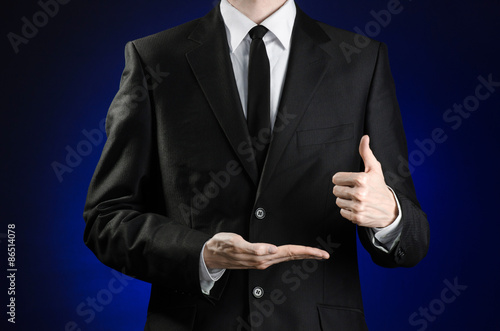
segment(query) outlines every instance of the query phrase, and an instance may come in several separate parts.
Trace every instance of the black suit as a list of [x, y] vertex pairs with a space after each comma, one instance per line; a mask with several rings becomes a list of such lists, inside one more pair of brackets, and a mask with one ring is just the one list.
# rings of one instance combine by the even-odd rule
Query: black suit
[[[401, 241], [388, 255], [372, 245], [365, 228], [359, 228], [360, 239], [377, 264], [388, 267], [414, 266], [426, 255], [429, 237], [428, 223], [418, 204], [411, 178], [398, 174], [397, 155], [407, 157], [406, 144], [385, 45], [373, 41], [348, 64], [339, 46], [344, 41], [352, 43], [354, 34], [314, 21], [298, 10], [292, 37], [291, 51], [285, 85], [269, 152], [260, 181], [248, 140], [248, 132], [232, 69], [225, 30], [218, 7], [205, 17], [127, 44], [125, 69], [119, 91], [110, 108], [107, 120], [108, 140], [90, 186], [84, 216], [86, 221], [85, 242], [104, 264], [152, 284], [146, 330], [246, 330], [248, 313], [255, 330], [366, 330], [358, 276], [355, 225], [341, 217], [332, 192], [331, 176], [340, 171], [360, 171], [364, 168], [357, 149], [362, 134], [370, 134], [372, 149], [386, 172], [391, 172], [388, 183], [396, 192], [403, 212]], [[251, 242], [265, 242], [279, 245], [291, 243], [320, 247], [331, 252], [331, 259], [322, 262], [307, 260], [278, 264], [264, 271], [227, 271], [208, 296], [201, 294], [198, 270], [200, 253], [204, 243], [217, 232], [236, 232]], [[170, 74], [159, 81], [148, 82], [150, 67]], [[258, 286], [264, 290], [263, 298], [255, 299], [251, 291]], [[265, 217], [259, 220], [254, 213], [259, 208], [265, 209]]]

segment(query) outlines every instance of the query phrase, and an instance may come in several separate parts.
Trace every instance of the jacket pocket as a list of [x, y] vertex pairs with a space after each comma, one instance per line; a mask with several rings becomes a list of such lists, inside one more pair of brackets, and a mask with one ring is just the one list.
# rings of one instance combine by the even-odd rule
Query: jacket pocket
[[368, 329], [365, 320], [364, 314], [361, 310], [353, 308], [335, 306], [317, 305], [318, 309], [322, 331], [368, 331]]
[[354, 132], [354, 128], [353, 123], [349, 123], [333, 127], [305, 130], [297, 131], [297, 143], [299, 147], [302, 146], [324, 144], [342, 141], [352, 139]]

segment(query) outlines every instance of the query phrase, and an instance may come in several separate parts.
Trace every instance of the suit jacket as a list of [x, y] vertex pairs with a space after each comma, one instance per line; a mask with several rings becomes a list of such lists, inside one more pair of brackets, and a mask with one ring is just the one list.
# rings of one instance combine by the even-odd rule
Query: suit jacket
[[[385, 267], [412, 267], [426, 255], [429, 239], [428, 222], [417, 201], [411, 177], [398, 170], [398, 156], [407, 157], [406, 143], [385, 44], [372, 41], [348, 63], [340, 46], [343, 42], [353, 44], [354, 34], [313, 20], [298, 9], [285, 85], [273, 134], [262, 175], [258, 174], [232, 69], [224, 26], [219, 8], [214, 8], [207, 16], [168, 30], [128, 43], [125, 52], [126, 63], [119, 90], [109, 110], [106, 126], [108, 139], [90, 186], [84, 213], [86, 224], [84, 239], [86, 244], [104, 264], [137, 278], [152, 283], [146, 330], [366, 330], [358, 274], [356, 246], [356, 226], [341, 217], [332, 192], [331, 176], [340, 171], [360, 171], [364, 169], [357, 149], [361, 136], [369, 133], [372, 148], [400, 202], [403, 214], [401, 239], [395, 248], [386, 254], [372, 245], [366, 228], [358, 227], [359, 238], [376, 263]], [[235, 232], [251, 242], [265, 242], [280, 245], [289, 243], [321, 247], [332, 254], [328, 261], [307, 260], [282, 263], [263, 270], [228, 270], [207, 296], [201, 293], [198, 273], [200, 252], [205, 242], [217, 232]]]

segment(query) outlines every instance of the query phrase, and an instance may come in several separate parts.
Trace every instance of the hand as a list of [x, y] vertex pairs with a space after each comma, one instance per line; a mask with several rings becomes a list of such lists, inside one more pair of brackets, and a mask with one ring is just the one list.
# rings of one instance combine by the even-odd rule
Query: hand
[[360, 173], [355, 173], [339, 172], [333, 176], [332, 181], [335, 185], [332, 193], [337, 197], [336, 204], [341, 208], [340, 212], [343, 217], [355, 224], [365, 227], [385, 227], [391, 224], [397, 217], [398, 213], [397, 204], [394, 195], [387, 186], [384, 178], [381, 165], [374, 155], [369, 146], [369, 136], [365, 135], [360, 141], [359, 152], [365, 164], [365, 171]]
[[309, 259], [329, 259], [329, 254], [325, 251], [312, 247], [293, 245], [284, 245], [278, 247], [274, 245], [265, 243], [250, 243], [237, 234], [233, 233], [218, 233], [208, 240], [203, 251], [203, 256], [207, 268], [214, 269], [257, 269], [262, 270], [267, 268], [272, 265], [290, 260]]

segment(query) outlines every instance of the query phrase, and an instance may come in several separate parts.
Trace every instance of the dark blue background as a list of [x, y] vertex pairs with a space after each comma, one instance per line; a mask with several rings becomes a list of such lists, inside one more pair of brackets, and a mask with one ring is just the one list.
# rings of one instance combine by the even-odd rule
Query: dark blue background
[[[60, 7], [58, 13], [15, 53], [7, 38], [9, 31], [21, 35], [22, 17], [32, 18], [42, 8], [35, 0], [4, 3], [2, 12], [1, 67], [3, 105], [1, 111], [1, 196], [0, 243], [1, 257], [0, 318], [3, 326], [6, 319], [6, 233], [8, 223], [16, 223], [17, 247], [17, 328], [0, 326], [1, 330], [64, 330], [67, 323], [73, 321], [83, 330], [142, 330], [145, 321], [150, 285], [136, 280], [122, 279], [112, 284], [115, 294], [106, 298], [111, 280], [117, 276], [98, 261], [82, 242], [84, 222], [81, 216], [88, 185], [104, 142], [96, 142], [70, 173], [64, 173], [60, 182], [52, 167], [53, 162], [66, 163], [67, 147], [75, 149], [86, 139], [81, 130], [97, 130], [117, 89], [124, 64], [123, 51], [126, 42], [179, 24], [203, 15], [213, 7], [216, 2], [196, 0], [176, 1], [94, 1], [72, 1]], [[455, 1], [402, 0], [403, 11], [373, 37], [387, 43], [408, 140], [409, 151], [413, 152], [415, 169], [413, 175], [420, 202], [427, 213], [431, 228], [431, 244], [428, 256], [417, 267], [410, 269], [383, 269], [373, 264], [364, 250], [360, 250], [360, 268], [367, 321], [371, 330], [500, 330], [500, 322], [497, 316], [500, 272], [498, 243], [500, 236], [498, 211], [499, 189], [497, 136], [500, 120], [500, 87], [454, 130], [442, 116], [454, 103], [461, 104], [466, 97], [474, 95], [479, 75], [500, 82], [500, 37], [500, 0]], [[369, 13], [387, 8], [387, 0], [297, 0], [302, 9], [315, 18], [344, 29], [362, 28], [375, 18]], [[435, 128], [443, 128], [448, 140], [436, 145], [433, 153], [423, 154], [414, 140], [428, 139]], [[467, 286], [453, 302], [442, 304], [441, 295], [446, 280]], [[89, 322], [88, 306], [78, 315], [77, 306], [96, 296], [107, 302]], [[417, 316], [411, 324], [410, 315], [429, 305], [434, 316], [428, 318]]]

